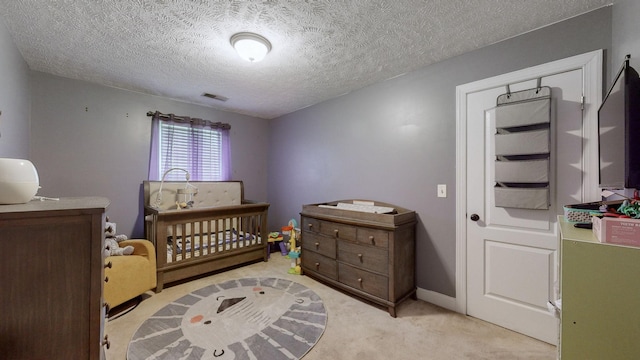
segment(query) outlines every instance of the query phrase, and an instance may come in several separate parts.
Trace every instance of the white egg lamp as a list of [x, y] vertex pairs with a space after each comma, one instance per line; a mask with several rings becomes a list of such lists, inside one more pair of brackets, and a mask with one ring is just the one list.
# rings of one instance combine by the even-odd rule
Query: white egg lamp
[[30, 202], [38, 191], [39, 185], [39, 179], [37, 171], [35, 167], [29, 160], [6, 158], [0, 158], [0, 204], [18, 204]]

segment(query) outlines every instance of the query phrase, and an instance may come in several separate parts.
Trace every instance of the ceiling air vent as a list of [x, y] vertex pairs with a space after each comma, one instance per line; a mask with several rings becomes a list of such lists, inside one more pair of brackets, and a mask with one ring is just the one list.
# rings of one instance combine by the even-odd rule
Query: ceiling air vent
[[202, 96], [206, 97], [220, 101], [225, 102], [229, 99], [228, 98], [223, 96], [208, 93], [204, 93]]

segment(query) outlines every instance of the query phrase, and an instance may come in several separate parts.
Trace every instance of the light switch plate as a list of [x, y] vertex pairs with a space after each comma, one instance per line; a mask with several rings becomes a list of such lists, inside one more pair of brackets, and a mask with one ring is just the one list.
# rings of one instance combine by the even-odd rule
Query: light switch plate
[[437, 197], [447, 198], [447, 193], [446, 184], [438, 184], [437, 187]]

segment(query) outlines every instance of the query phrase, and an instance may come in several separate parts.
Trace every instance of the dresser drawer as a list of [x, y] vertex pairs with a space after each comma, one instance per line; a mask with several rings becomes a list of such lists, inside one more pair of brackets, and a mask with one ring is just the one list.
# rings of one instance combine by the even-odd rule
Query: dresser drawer
[[[396, 209], [395, 214], [372, 214], [341, 209], [336, 206], [337, 202], [304, 205], [301, 214], [302, 243], [301, 261], [304, 272], [311, 277], [315, 277], [347, 292], [388, 308], [389, 314], [395, 318], [397, 303], [416, 293], [415, 280], [415, 212], [390, 204], [372, 202], [376, 205], [387, 206]], [[352, 203], [351, 199], [338, 201]]]
[[384, 230], [373, 229], [365, 228], [357, 228], [357, 242], [383, 248], [388, 248], [389, 238], [389, 232]]
[[389, 261], [388, 251], [384, 249], [352, 243], [344, 241], [338, 241], [338, 249], [337, 256], [339, 261], [345, 262], [355, 266], [383, 274], [388, 275]]
[[302, 237], [302, 241], [303, 257], [304, 255], [304, 250], [309, 250], [321, 254], [330, 258], [335, 259], [336, 257], [336, 239], [311, 233], [307, 233]]
[[334, 237], [338, 239], [342, 239], [356, 241], [356, 227], [348, 225], [343, 224], [324, 221], [320, 221], [320, 231], [322, 234]]
[[302, 226], [301, 230], [304, 231], [316, 232], [316, 233], [320, 231], [320, 224], [319, 226], [320, 221], [314, 218], [302, 217]]
[[358, 269], [343, 263], [339, 263], [339, 281], [344, 284], [372, 295], [383, 299], [388, 300], [388, 285], [389, 281], [386, 276], [375, 274], [364, 270]]
[[326, 257], [311, 251], [303, 251], [301, 258], [302, 267], [308, 271], [312, 271], [330, 278], [334, 280], [338, 280], [337, 271], [337, 264], [335, 260]]

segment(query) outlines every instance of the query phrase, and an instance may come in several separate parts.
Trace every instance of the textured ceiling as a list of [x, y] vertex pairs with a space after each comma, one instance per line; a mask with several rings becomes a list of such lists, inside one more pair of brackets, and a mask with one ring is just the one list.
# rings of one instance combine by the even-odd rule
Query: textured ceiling
[[[0, 0], [0, 13], [14, 41], [31, 69], [57, 75], [176, 99], [263, 118], [273, 118], [312, 105], [348, 92], [609, 4], [612, 0], [416, 0], [285, 1], [281, 0], [241, 1], [185, 0]], [[244, 31], [256, 32], [269, 39], [274, 48], [261, 63], [249, 63], [239, 58], [228, 43], [232, 34]], [[225, 102], [203, 97], [202, 93], [212, 93], [229, 99]]]

